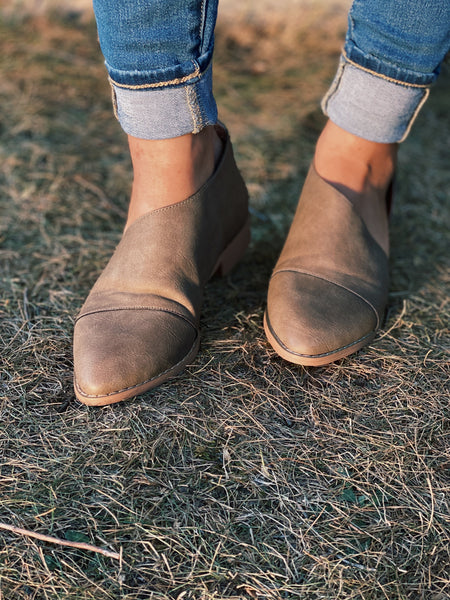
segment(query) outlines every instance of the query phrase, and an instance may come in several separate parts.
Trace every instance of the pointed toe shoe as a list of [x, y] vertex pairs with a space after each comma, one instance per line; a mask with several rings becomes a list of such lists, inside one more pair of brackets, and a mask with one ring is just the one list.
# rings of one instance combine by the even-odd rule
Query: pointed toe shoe
[[74, 331], [74, 387], [77, 398], [87, 405], [106, 405], [132, 397], [165, 382], [191, 363], [199, 348], [199, 320], [205, 284], [215, 272], [226, 274], [242, 256], [249, 242], [248, 193], [235, 163], [229, 139], [227, 135], [222, 158], [214, 174], [196, 194], [179, 203], [150, 212], [139, 218], [127, 229], [108, 264], [91, 291], [76, 320]]
[[307, 366], [325, 365], [355, 352], [373, 339], [382, 321], [388, 296], [388, 256], [371, 235], [349, 199], [318, 175], [311, 165], [286, 242], [271, 277], [264, 320], [265, 331], [270, 344], [280, 356], [291, 362]]

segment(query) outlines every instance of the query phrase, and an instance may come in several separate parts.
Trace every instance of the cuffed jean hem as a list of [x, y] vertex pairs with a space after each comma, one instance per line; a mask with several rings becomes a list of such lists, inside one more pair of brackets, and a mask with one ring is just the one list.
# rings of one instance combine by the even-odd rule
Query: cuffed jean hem
[[402, 142], [407, 136], [416, 117], [429, 94], [429, 86], [424, 84], [410, 84], [378, 73], [354, 63], [344, 54], [341, 59], [337, 74], [329, 90], [323, 99], [321, 104], [323, 112], [337, 125], [346, 131], [370, 141], [382, 143]]
[[212, 89], [212, 66], [211, 63], [202, 74], [199, 68], [191, 74], [179, 79], [162, 83], [146, 84], [138, 86], [123, 85], [115, 81], [110, 77], [113, 93], [113, 101], [115, 113], [124, 131], [128, 134], [141, 139], [165, 139], [177, 137], [189, 133], [198, 133], [206, 126], [215, 124], [217, 120], [217, 108]]

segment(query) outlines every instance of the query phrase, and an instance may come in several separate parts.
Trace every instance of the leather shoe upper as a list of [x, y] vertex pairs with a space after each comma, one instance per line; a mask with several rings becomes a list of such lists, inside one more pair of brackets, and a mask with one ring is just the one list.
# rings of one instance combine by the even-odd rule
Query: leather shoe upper
[[272, 275], [269, 286], [266, 314], [266, 322], [269, 338], [273, 340], [275, 349], [283, 351], [283, 356], [292, 355], [292, 361], [302, 363], [301, 357], [324, 358], [318, 364], [329, 362], [352, 351], [352, 346], [360, 346], [380, 325], [387, 299], [388, 287], [388, 257], [371, 235], [349, 199], [319, 176], [312, 165], [308, 174], [298, 206], [284, 247]]

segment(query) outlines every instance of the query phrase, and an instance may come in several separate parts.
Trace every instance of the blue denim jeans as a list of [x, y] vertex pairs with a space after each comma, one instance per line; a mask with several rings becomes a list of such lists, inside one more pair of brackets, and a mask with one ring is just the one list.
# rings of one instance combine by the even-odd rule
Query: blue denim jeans
[[405, 139], [415, 118], [428, 96], [430, 86], [437, 78], [441, 64], [450, 46], [450, 0], [354, 0], [348, 16], [348, 29], [338, 71], [331, 87], [322, 102], [322, 108], [332, 121], [351, 133], [372, 141], [381, 142], [399, 142]]
[[[100, 42], [113, 90], [116, 114], [124, 130], [133, 136], [146, 139], [163, 139], [196, 132], [217, 121], [217, 109], [212, 89], [212, 60], [218, 0], [93, 0]], [[437, 77], [441, 63], [450, 46], [450, 0], [355, 0], [349, 12], [349, 27], [337, 74], [322, 103], [323, 110], [336, 124], [348, 131], [369, 140], [387, 143], [401, 141], [407, 136], [415, 117], [428, 96], [430, 86]]]
[[112, 86], [116, 114], [125, 132], [139, 138], [148, 139], [160, 139], [176, 137], [188, 133], [197, 133], [206, 126], [217, 122], [217, 108], [212, 89], [212, 61], [218, 0], [113, 0], [93, 0], [100, 42]]

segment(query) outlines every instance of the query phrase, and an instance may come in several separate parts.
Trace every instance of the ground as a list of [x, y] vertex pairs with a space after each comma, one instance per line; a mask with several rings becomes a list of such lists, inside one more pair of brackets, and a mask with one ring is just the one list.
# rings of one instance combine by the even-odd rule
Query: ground
[[449, 599], [450, 476], [448, 378], [448, 326], [449, 118], [447, 107], [450, 84], [447, 66], [401, 152], [391, 230], [391, 291], [385, 325], [371, 345], [354, 356], [322, 368], [301, 368], [282, 361], [267, 345], [262, 326], [267, 281], [280, 249], [324, 119], [317, 105], [334, 74], [345, 28], [345, 14], [340, 3], [326, 8], [310, 2], [297, 24], [277, 19], [222, 19], [217, 31], [216, 90], [222, 119], [228, 124], [251, 197], [253, 241], [242, 263], [229, 277], [209, 284], [202, 319], [202, 348], [195, 362], [173, 381], [134, 400], [101, 409], [83, 407], [73, 397], [71, 340], [74, 316], [121, 236], [130, 185], [130, 164], [123, 133], [111, 115], [110, 95], [92, 21], [88, 18], [8, 15], [0, 24], [0, 203], [1, 319], [0, 522], [68, 540], [83, 541], [121, 553], [121, 560], [0, 530], [0, 599], [51, 600], [169, 599], [442, 600]]

